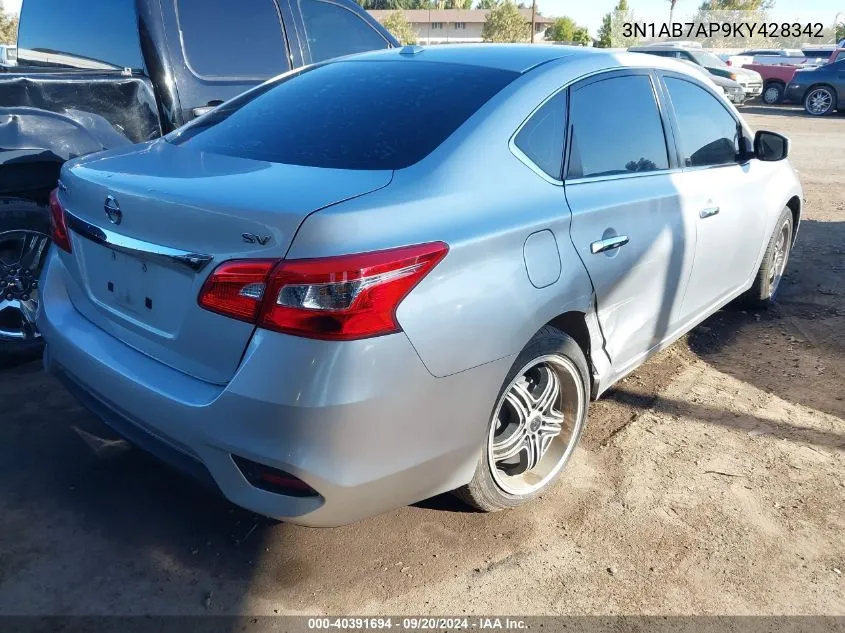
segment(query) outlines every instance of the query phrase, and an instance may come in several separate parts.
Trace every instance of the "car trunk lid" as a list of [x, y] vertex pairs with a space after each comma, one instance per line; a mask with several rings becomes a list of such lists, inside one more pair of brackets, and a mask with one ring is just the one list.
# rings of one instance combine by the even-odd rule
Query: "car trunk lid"
[[235, 372], [255, 326], [207, 311], [196, 303], [205, 278], [223, 261], [242, 258], [273, 259], [283, 258], [302, 220], [316, 210], [382, 188], [389, 183], [393, 172], [324, 169], [279, 164], [199, 152], [159, 141], [142, 148], [91, 157], [64, 170], [60, 198], [67, 215], [74, 253], [65, 257], [76, 284], [70, 294], [76, 308], [99, 327], [142, 352], [188, 374], [209, 382], [226, 383]]

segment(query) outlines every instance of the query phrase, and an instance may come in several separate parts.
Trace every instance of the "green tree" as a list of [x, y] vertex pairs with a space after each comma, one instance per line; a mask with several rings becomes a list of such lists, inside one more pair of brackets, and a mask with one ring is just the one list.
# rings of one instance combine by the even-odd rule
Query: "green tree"
[[602, 23], [598, 31], [598, 35], [597, 48], [611, 48], [612, 24], [612, 18], [611, 13], [606, 13], [602, 20]]
[[566, 15], [555, 20], [545, 33], [545, 39], [558, 42], [572, 42], [574, 38], [574, 34], [578, 26], [574, 20]]
[[15, 15], [7, 14], [3, 9], [0, 3], [0, 43], [15, 44], [17, 39], [18, 21], [18, 17]]
[[577, 45], [584, 46], [588, 46], [593, 43], [593, 39], [590, 35], [587, 27], [578, 27], [573, 34], [573, 38], [572, 42]]
[[704, 0], [698, 9], [701, 11], [766, 11], [770, 9], [774, 6], [774, 0]]
[[478, 9], [482, 9], [487, 10], [495, 8], [499, 4], [499, 0], [479, 0], [479, 1], [476, 7]]
[[504, 0], [502, 3], [489, 11], [482, 29], [482, 39], [487, 42], [505, 42], [512, 43], [529, 41], [529, 28], [528, 23], [512, 0]]
[[403, 45], [412, 45], [417, 43], [417, 35], [411, 26], [402, 10], [398, 10], [389, 15], [382, 21], [382, 25]]
[[835, 26], [835, 39], [837, 43], [845, 37], [845, 21], [839, 21]]

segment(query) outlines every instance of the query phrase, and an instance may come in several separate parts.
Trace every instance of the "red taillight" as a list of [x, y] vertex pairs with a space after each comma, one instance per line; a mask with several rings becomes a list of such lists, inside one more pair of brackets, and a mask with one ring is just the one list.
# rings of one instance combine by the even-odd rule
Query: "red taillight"
[[236, 260], [223, 263], [215, 269], [204, 284], [199, 297], [199, 304], [206, 309], [237, 319], [255, 323], [264, 296], [268, 274], [279, 261], [275, 260]]
[[265, 261], [236, 261], [224, 263], [213, 272], [200, 295], [200, 305], [219, 313], [249, 321], [255, 320], [260, 327], [305, 337], [336, 340], [350, 340], [387, 334], [401, 330], [395, 315], [398, 306], [405, 297], [448, 252], [448, 246], [440, 242], [374, 252], [317, 259], [285, 260], [277, 263]]
[[65, 218], [64, 210], [58, 199], [58, 189], [54, 189], [49, 196], [49, 202], [51, 226], [51, 237], [53, 242], [61, 249], [69, 253], [71, 252], [71, 245]]

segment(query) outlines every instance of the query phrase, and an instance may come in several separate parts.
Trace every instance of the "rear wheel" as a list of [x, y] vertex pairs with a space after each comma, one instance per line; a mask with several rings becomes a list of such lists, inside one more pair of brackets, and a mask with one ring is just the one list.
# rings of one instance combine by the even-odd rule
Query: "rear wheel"
[[833, 112], [836, 108], [836, 95], [834, 90], [828, 86], [817, 86], [810, 89], [807, 93], [804, 99], [804, 107], [806, 112], [813, 116], [824, 116]]
[[793, 228], [793, 217], [790, 208], [784, 208], [779, 218], [766, 250], [755, 280], [752, 286], [743, 297], [744, 303], [754, 307], [766, 308], [773, 303], [788, 261], [792, 243]]
[[42, 341], [35, 325], [35, 316], [39, 301], [38, 280], [49, 245], [49, 216], [44, 208], [32, 202], [21, 200], [0, 200], [0, 364], [29, 360], [38, 356], [42, 349]]
[[507, 377], [496, 402], [474, 476], [470, 483], [455, 492], [464, 501], [482, 511], [494, 511], [517, 506], [535, 497], [552, 484], [569, 459], [579, 439], [586, 419], [589, 400], [589, 373], [583, 352], [572, 338], [555, 328], [547, 326], [539, 332], [519, 355]]
[[768, 105], [774, 105], [782, 102], [785, 90], [785, 86], [778, 82], [772, 82], [766, 85], [761, 96], [761, 100]]

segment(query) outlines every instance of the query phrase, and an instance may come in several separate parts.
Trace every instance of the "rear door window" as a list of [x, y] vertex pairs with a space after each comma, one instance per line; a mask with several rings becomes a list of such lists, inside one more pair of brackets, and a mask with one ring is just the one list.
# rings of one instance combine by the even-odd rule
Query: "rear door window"
[[357, 14], [341, 5], [323, 0], [300, 0], [299, 4], [303, 18], [312, 60], [314, 63], [340, 56], [373, 50], [387, 48], [389, 44], [375, 29]]
[[80, 3], [67, 0], [41, 0], [23, 2], [18, 37], [19, 65], [50, 66], [97, 70], [120, 70], [127, 68], [141, 71], [144, 67], [141, 51], [135, 0], [114, 0]]
[[290, 69], [279, 10], [274, 0], [177, 0], [176, 5], [178, 22], [184, 56], [191, 71], [198, 77], [214, 79], [265, 79]]
[[286, 76], [235, 99], [169, 136], [171, 142], [203, 151], [269, 162], [342, 169], [389, 170], [406, 167], [422, 159], [437, 147], [493, 96], [519, 75], [515, 72], [479, 66], [418, 61], [391, 61], [344, 61], [306, 68], [294, 76]]
[[565, 135], [566, 91], [561, 91], [546, 102], [532, 115], [517, 134], [514, 140], [516, 147], [530, 160], [545, 173], [556, 180], [561, 179]]
[[665, 136], [650, 77], [646, 75], [627, 75], [594, 81], [572, 90], [570, 98], [570, 145], [567, 178], [597, 177], [650, 172], [668, 169], [668, 156]]
[[689, 81], [666, 76], [664, 79], [675, 113], [680, 136], [680, 142], [683, 165], [689, 167], [736, 164], [738, 148], [738, 129], [737, 122], [724, 106], [706, 90]]

